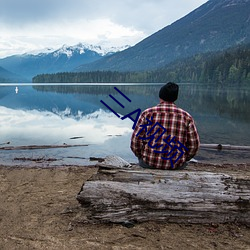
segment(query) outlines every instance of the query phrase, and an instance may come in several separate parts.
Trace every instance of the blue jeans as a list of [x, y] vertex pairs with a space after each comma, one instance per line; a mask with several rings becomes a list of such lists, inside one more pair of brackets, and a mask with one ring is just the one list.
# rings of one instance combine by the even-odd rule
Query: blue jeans
[[[149, 169], [157, 169], [150, 166], [146, 163], [140, 158], [138, 158], [139, 162], [139, 164], [142, 168]], [[188, 164], [186, 161], [182, 166], [177, 167], [177, 168], [171, 170], [182, 170], [186, 168]]]

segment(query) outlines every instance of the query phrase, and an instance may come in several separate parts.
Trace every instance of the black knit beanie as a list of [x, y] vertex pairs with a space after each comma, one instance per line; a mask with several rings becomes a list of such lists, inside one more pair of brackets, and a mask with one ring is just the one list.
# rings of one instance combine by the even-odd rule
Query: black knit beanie
[[163, 100], [168, 102], [172, 102], [176, 101], [178, 97], [178, 93], [179, 87], [176, 83], [170, 82], [168, 82], [168, 83], [161, 87], [160, 91], [159, 92], [159, 97]]

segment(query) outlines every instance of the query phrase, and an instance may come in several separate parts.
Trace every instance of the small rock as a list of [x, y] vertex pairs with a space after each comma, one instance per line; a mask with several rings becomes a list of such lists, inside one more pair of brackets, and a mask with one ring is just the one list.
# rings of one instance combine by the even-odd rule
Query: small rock
[[133, 222], [129, 221], [125, 221], [120, 224], [125, 227], [130, 228], [134, 227], [135, 225]]
[[72, 231], [73, 229], [72, 223], [70, 222], [68, 226], [67, 231]]

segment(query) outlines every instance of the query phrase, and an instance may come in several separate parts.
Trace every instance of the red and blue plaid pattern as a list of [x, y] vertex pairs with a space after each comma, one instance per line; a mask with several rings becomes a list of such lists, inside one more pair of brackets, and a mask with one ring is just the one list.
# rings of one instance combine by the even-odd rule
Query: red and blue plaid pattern
[[198, 133], [193, 119], [191, 115], [177, 106], [173, 103], [163, 102], [154, 107], [146, 109], [140, 116], [137, 123], [131, 138], [131, 148], [135, 155], [151, 167], [159, 169], [174, 169], [182, 165], [187, 161], [194, 157], [198, 150], [200, 142]]

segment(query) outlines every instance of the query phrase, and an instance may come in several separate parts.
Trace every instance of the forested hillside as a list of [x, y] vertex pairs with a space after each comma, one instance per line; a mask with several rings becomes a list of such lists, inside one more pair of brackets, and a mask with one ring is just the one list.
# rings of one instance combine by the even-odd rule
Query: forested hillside
[[248, 44], [228, 49], [224, 51], [220, 52], [207, 53], [203, 54], [198, 54], [189, 58], [177, 61], [167, 65], [166, 67], [154, 71], [134, 72], [118, 72], [104, 71], [82, 72], [77, 73], [69, 72], [53, 74], [45, 74], [39, 75], [33, 78], [33, 83], [59, 83], [103, 83], [107, 82], [112, 83], [120, 82], [129, 83], [133, 82], [146, 83], [167, 82], [165, 81], [187, 82], [212, 83], [229, 84], [250, 84], [250, 44]]
[[152, 73], [152, 82], [162, 81], [165, 77], [165, 79], [171, 79], [178, 82], [189, 82], [212, 83], [236, 83], [234, 84], [250, 83], [250, 44], [248, 44], [243, 46], [231, 48], [222, 52], [201, 54], [192, 57], [185, 60], [181, 60], [174, 63]]
[[121, 72], [132, 71], [139, 71], [154, 70], [164, 66], [176, 60], [187, 58], [199, 53], [204, 53], [222, 50], [241, 44], [246, 44], [250, 42], [250, 20], [249, 15], [250, 11], [250, 0], [210, 0], [187, 15], [146, 38], [134, 46], [119, 53], [116, 53], [111, 56], [103, 58], [92, 63], [83, 65], [75, 69], [80, 72], [103, 70], [119, 71]]

